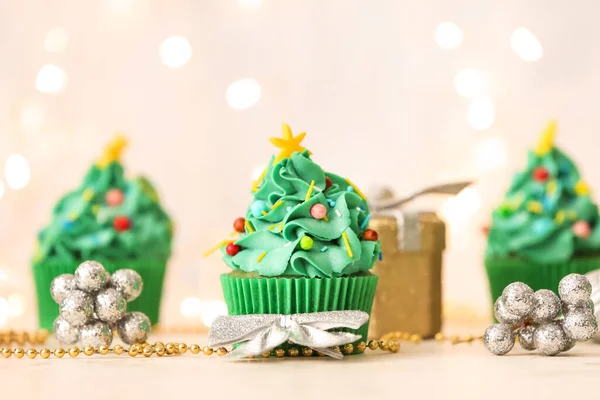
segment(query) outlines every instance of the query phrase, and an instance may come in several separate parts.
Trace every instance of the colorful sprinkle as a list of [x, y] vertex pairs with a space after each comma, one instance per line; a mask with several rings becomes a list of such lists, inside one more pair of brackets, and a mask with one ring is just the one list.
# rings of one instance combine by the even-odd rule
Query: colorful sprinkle
[[261, 262], [264, 257], [266, 256], [267, 252], [263, 252], [256, 260], [256, 262]]
[[540, 202], [534, 201], [530, 201], [527, 203], [527, 207], [530, 212], [537, 213], [539, 214], [543, 212], [543, 206]]
[[554, 180], [549, 181], [547, 185], [547, 193], [549, 194], [553, 194], [556, 192], [557, 186], [557, 181], [553, 179]]
[[264, 201], [260, 200], [256, 200], [251, 204], [250, 209], [250, 210], [252, 214], [255, 218], [258, 218], [263, 215], [262, 213], [267, 210], [268, 210], [268, 208]]
[[273, 210], [277, 208], [283, 204], [283, 200], [280, 200], [276, 202], [271, 208], [271, 210]]
[[382, 252], [379, 252], [379, 261], [382, 261], [383, 259]]
[[235, 236], [240, 232], [234, 231], [228, 236], [233, 237]]
[[79, 216], [75, 211], [69, 213], [68, 218], [71, 222], [72, 221], [76, 220]]
[[227, 245], [227, 244], [235, 242], [232, 240], [224, 240], [218, 244], [204, 253], [203, 257], [207, 257], [220, 248]]
[[566, 214], [564, 210], [560, 210], [556, 213], [555, 218], [555, 219], [558, 224], [562, 224], [565, 220], [566, 216]]
[[284, 226], [283, 222], [281, 222], [279, 228], [280, 233], [283, 229], [283, 225]]
[[268, 227], [268, 230], [271, 230], [279, 224], [276, 223], [271, 225]]
[[311, 195], [314, 188], [315, 182], [315, 180], [312, 180], [305, 197], [305, 201], [307, 201], [309, 200]]
[[352, 183], [349, 179], [345, 179], [345, 180], [353, 189], [363, 200], [366, 200], [366, 196]]
[[361, 230], [364, 230], [367, 226], [371, 218], [371, 214], [368, 214], [363, 221], [360, 227]]
[[64, 229], [68, 230], [72, 229], [74, 225], [73, 221], [65, 220], [67, 221], [63, 221], [62, 225]]
[[97, 204], [92, 206], [92, 212], [94, 215], [98, 214], [99, 210], [100, 210], [100, 206]]
[[240, 246], [233, 243], [228, 243], [225, 250], [226, 252], [226, 254], [232, 257], [236, 255], [241, 251], [241, 247]]
[[263, 216], [265, 216], [269, 214], [267, 212], [263, 210], [262, 213]]
[[580, 180], [576, 185], [575, 184], [574, 190], [577, 195], [586, 195], [590, 194], [590, 190], [588, 185], [584, 182]]
[[337, 217], [338, 215], [338, 218], [342, 216], [341, 211], [340, 213], [339, 209], [337, 209], [335, 210]]
[[345, 246], [348, 254], [350, 258], [353, 258], [353, 255], [346, 232], [343, 232], [342, 235]]
[[328, 218], [326, 217], [328, 216], [324, 216], [322, 219], [326, 222], [329, 222]]
[[314, 242], [313, 239], [308, 236], [303, 236], [300, 240], [300, 247], [304, 250], [310, 250], [313, 246]]
[[353, 192], [354, 190], [355, 189], [351, 186], [348, 186], [347, 189], [348, 192]]
[[288, 206], [286, 209], [287, 212], [292, 212], [290, 211], [294, 208], [292, 206]]
[[577, 219], [577, 215], [576, 211], [572, 210], [569, 210], [568, 213], [568, 218], [571, 220], [575, 220]]
[[323, 246], [320, 251], [321, 253], [322, 251], [322, 253], [327, 251], [328, 249], [328, 247], [327, 246]]
[[247, 229], [248, 233], [250, 233], [254, 232], [254, 230], [250, 224], [248, 220], [246, 220], [245, 223], [245, 225]]
[[287, 247], [292, 244], [292, 242], [288, 242], [283, 246], [286, 247]]
[[84, 200], [89, 201], [93, 198], [94, 194], [94, 191], [90, 188], [88, 188], [84, 190], [83, 195]]

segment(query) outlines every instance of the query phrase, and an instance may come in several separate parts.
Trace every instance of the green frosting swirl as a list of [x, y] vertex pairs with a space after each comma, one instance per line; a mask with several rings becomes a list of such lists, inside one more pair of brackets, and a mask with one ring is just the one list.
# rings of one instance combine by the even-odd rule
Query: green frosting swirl
[[[242, 248], [234, 257], [228, 256], [223, 246], [224, 260], [231, 268], [270, 277], [277, 276], [336, 277], [354, 274], [370, 270], [380, 254], [380, 242], [361, 240], [365, 227], [360, 228], [369, 214], [368, 205], [362, 197], [351, 189], [345, 179], [330, 173], [326, 173], [310, 159], [308, 150], [283, 159], [274, 165], [272, 158], [262, 184], [254, 196], [254, 201], [263, 201], [269, 210], [264, 215], [254, 217], [251, 205], [246, 214], [246, 220], [255, 232], [246, 231], [235, 243]], [[310, 211], [314, 204], [321, 204], [327, 208], [327, 221], [313, 218]], [[306, 235], [313, 240], [312, 248], [305, 250], [301, 248], [300, 241]], [[312, 181], [316, 182], [310, 198], [304, 201]], [[343, 236], [345, 232], [352, 253], [350, 257]], [[332, 185], [326, 190], [326, 176], [331, 179]]]
[[[553, 146], [545, 151], [530, 151], [526, 169], [515, 176], [504, 201], [493, 211], [491, 228], [489, 232], [486, 257], [518, 257], [540, 263], [566, 262], [575, 256], [600, 251], [600, 225], [598, 221], [598, 208], [591, 200], [587, 186], [581, 179], [577, 167], [563, 152]], [[573, 229], [575, 223], [586, 224], [590, 229], [589, 236], [578, 236]], [[541, 179], [540, 174], [547, 175], [547, 179]]]
[[[54, 208], [50, 224], [38, 234], [38, 248], [34, 259], [35, 263], [50, 261], [70, 263], [88, 259], [115, 261], [126, 259], [155, 258], [167, 259], [170, 255], [173, 226], [171, 220], [161, 207], [157, 193], [149, 181], [142, 177], [129, 180], [125, 179], [122, 165], [117, 161], [112, 161], [103, 167], [92, 166], [78, 189], [63, 196]], [[118, 189], [124, 194], [123, 202], [116, 206], [109, 206], [105, 200], [106, 194], [112, 189]], [[131, 223], [129, 229], [117, 231], [113, 225], [115, 217], [127, 217]]]

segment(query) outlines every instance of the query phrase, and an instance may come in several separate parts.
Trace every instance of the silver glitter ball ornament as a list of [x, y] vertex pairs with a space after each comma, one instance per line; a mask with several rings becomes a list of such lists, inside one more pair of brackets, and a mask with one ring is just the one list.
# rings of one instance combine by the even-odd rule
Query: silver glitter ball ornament
[[569, 338], [567, 338], [567, 343], [566, 341], [565, 346], [561, 351], [561, 352], [565, 352], [569, 351], [576, 346], [576, 341]]
[[558, 354], [566, 348], [569, 340], [566, 334], [559, 323], [551, 322], [552, 323], [543, 324], [537, 327], [534, 333], [534, 343], [537, 349], [543, 354], [549, 356], [553, 356]]
[[109, 273], [104, 268], [101, 264], [95, 261], [86, 261], [79, 265], [74, 274], [77, 280], [77, 284], [78, 288], [84, 291], [92, 293], [101, 290], [109, 283], [110, 277]]
[[[593, 313], [595, 314], [597, 320], [600, 324], [600, 270], [596, 270], [585, 274], [586, 278], [590, 281], [592, 287], [591, 300], [594, 305]], [[595, 342], [600, 343], [600, 332], [593, 337]]]
[[520, 346], [525, 350], [531, 351], [536, 349], [534, 341], [535, 326], [529, 325], [519, 329], [517, 335]]
[[70, 345], [77, 343], [79, 339], [80, 332], [80, 328], [72, 325], [61, 317], [60, 316], [54, 321], [53, 328], [53, 332], [56, 338], [59, 342], [63, 344]]
[[149, 318], [144, 314], [140, 312], [129, 312], [117, 323], [117, 330], [120, 337], [123, 342], [130, 345], [133, 344], [144, 343], [146, 341], [151, 329], [151, 324]]
[[80, 290], [74, 290], [67, 293], [60, 305], [60, 316], [74, 326], [79, 327], [89, 322], [93, 315], [94, 311], [94, 302], [92, 296]]
[[499, 297], [496, 301], [494, 305], [494, 314], [497, 320], [502, 323], [507, 324], [512, 326], [520, 324], [525, 320], [526, 316], [520, 316], [510, 313], [506, 308], [505, 303], [503, 297]]
[[129, 269], [121, 269], [112, 274], [111, 278], [112, 286], [124, 295], [127, 302], [130, 302], [136, 299], [141, 294], [143, 287], [143, 281], [140, 275], [136, 271]]
[[109, 346], [112, 342], [113, 338], [113, 333], [109, 325], [103, 322], [99, 321], [95, 321], [82, 326], [81, 330], [79, 342], [81, 346], [92, 346], [96, 348], [101, 345], [105, 345]]
[[598, 326], [596, 318], [594, 315], [584, 310], [574, 310], [566, 314], [562, 323], [565, 331], [568, 337], [576, 341], [586, 341], [592, 338], [598, 331]]
[[494, 324], [487, 328], [484, 334], [484, 346], [492, 353], [498, 355], [503, 355], [508, 353], [513, 348], [515, 341], [515, 334], [509, 325], [505, 324]]
[[595, 307], [594, 302], [590, 298], [587, 303], [580, 304], [576, 305], [572, 305], [567, 303], [563, 301], [561, 303], [561, 307], [563, 315], [565, 315], [573, 311], [583, 311], [587, 312], [591, 314], [594, 314]]
[[529, 286], [521, 282], [514, 282], [505, 287], [502, 294], [507, 311], [515, 315], [526, 317], [531, 311], [533, 306], [533, 298], [534, 292]]
[[583, 275], [573, 273], [566, 276], [559, 283], [558, 289], [561, 300], [570, 305], [584, 305], [589, 301], [592, 290], [592, 287], [589, 280]]
[[561, 301], [555, 293], [546, 289], [542, 289], [534, 292], [533, 301], [534, 305], [530, 315], [534, 322], [539, 323], [552, 322], [561, 311]]
[[68, 291], [75, 290], [77, 289], [77, 283], [74, 275], [70, 274], [62, 274], [53, 279], [50, 288], [50, 292], [52, 297], [57, 304], [60, 304]]
[[95, 300], [95, 310], [97, 318], [106, 323], [113, 324], [120, 320], [125, 315], [127, 308], [127, 302], [122, 294], [113, 288], [107, 288], [97, 294]]

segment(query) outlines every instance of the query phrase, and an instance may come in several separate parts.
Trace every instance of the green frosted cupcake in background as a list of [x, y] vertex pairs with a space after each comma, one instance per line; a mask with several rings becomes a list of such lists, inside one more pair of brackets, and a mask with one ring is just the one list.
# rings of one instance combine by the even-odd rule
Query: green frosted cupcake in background
[[[370, 215], [365, 197], [349, 180], [325, 171], [310, 159], [310, 152], [299, 145], [305, 133], [293, 137], [288, 125], [283, 125], [283, 138], [270, 139], [274, 144], [282, 149], [278, 157], [272, 158], [266, 170], [253, 186], [254, 198], [244, 217], [235, 221], [234, 228], [241, 234], [237, 240], [224, 242], [217, 246], [224, 254], [224, 261], [234, 271], [221, 277], [225, 300], [230, 315], [255, 314], [288, 314], [342, 310], [360, 310], [370, 314], [378, 277], [369, 272], [380, 255], [380, 245], [376, 232], [367, 228]], [[366, 341], [368, 324], [355, 331]]]
[[577, 168], [570, 158], [553, 145], [557, 125], [551, 121], [534, 150], [530, 152], [526, 169], [515, 176], [505, 199], [493, 212], [485, 259], [493, 302], [500, 296], [505, 286], [516, 281], [524, 282], [535, 290], [542, 288], [557, 291], [559, 281], [566, 275], [573, 273], [583, 274], [600, 268], [600, 228], [598, 208], [591, 199], [589, 187], [582, 179]]
[[49, 224], [39, 234], [36, 253], [32, 261], [33, 274], [36, 287], [40, 327], [50, 330], [58, 313], [58, 306], [50, 296], [50, 284], [55, 277], [62, 274], [73, 274], [79, 264], [87, 260], [99, 261], [110, 273], [125, 268], [136, 270], [143, 279], [144, 289], [140, 297], [127, 306], [132, 311], [143, 311], [154, 324], [158, 321], [161, 296], [166, 266], [171, 253], [172, 222], [160, 205], [158, 195], [149, 181], [141, 177], [129, 180], [124, 177], [123, 167], [120, 162], [120, 155], [127, 141], [119, 135], [107, 148], [102, 158], [90, 168], [79, 188], [63, 196], [55, 207]]

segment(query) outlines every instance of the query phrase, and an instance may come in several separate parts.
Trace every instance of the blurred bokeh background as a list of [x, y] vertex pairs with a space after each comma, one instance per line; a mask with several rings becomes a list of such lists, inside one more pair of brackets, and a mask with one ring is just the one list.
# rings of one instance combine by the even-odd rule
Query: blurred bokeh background
[[29, 264], [38, 230], [48, 222], [53, 205], [65, 191], [75, 188], [117, 130], [127, 133], [131, 143], [124, 160], [129, 175], [147, 174], [159, 189], [163, 202], [176, 221], [176, 238], [162, 312], [164, 325], [200, 325], [224, 310], [218, 274], [227, 271], [217, 255], [204, 260], [201, 255], [230, 232], [233, 219], [244, 214], [250, 200], [249, 185], [276, 151], [266, 138], [279, 135], [282, 121], [289, 123], [295, 133], [309, 132], [304, 142], [325, 169], [349, 177], [366, 191], [383, 184], [404, 195], [429, 184], [464, 178], [476, 178], [476, 184], [452, 199], [428, 198], [410, 207], [437, 211], [448, 223], [448, 241], [444, 269], [445, 306], [447, 318], [488, 318], [488, 290], [482, 263], [485, 238], [481, 231], [493, 206], [499, 201], [513, 172], [525, 163], [527, 153], [550, 117], [559, 120], [558, 145], [574, 157], [592, 188], [600, 185], [600, 170], [597, 163], [600, 90], [599, 4], [592, 0], [569, 2], [554, 0], [424, 0], [419, 2], [392, 0], [92, 0], [4, 0], [0, 6], [0, 327], [34, 327], [35, 307]]

